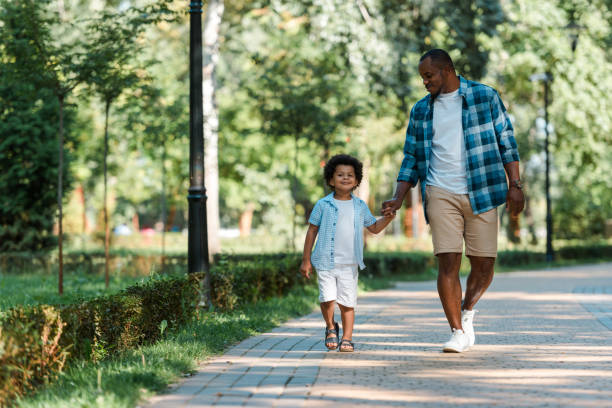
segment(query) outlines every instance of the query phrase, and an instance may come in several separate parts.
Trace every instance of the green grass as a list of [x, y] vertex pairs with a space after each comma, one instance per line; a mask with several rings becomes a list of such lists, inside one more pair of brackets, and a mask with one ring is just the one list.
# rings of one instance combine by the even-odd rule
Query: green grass
[[73, 303], [79, 300], [116, 292], [143, 279], [134, 277], [111, 276], [109, 282], [109, 288], [105, 289], [104, 276], [81, 273], [65, 273], [64, 278], [64, 293], [61, 297], [58, 293], [58, 275], [39, 272], [30, 273], [0, 273], [0, 312], [16, 305], [21, 305]]

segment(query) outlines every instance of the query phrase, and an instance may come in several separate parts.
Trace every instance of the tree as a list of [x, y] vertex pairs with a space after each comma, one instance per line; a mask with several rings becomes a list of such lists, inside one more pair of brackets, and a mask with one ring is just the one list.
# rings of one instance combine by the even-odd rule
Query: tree
[[218, 86], [215, 77], [215, 70], [219, 57], [219, 33], [224, 10], [224, 0], [209, 0], [204, 21], [203, 52], [203, 124], [205, 155], [204, 159], [205, 173], [207, 221], [209, 254], [211, 257], [216, 253], [220, 252], [221, 247], [219, 233], [220, 226], [219, 209], [219, 181], [218, 158], [218, 131], [219, 127], [218, 110], [215, 95], [215, 90]]
[[[41, 83], [52, 91], [58, 102], [58, 169], [57, 173], [58, 239], [59, 256], [58, 287], [59, 295], [63, 294], [63, 212], [62, 200], [64, 193], [64, 122], [66, 98], [80, 82], [80, 70], [83, 55], [79, 52], [80, 40], [60, 43], [54, 42], [51, 37], [51, 26], [54, 22], [51, 18], [44, 17], [48, 1], [39, 1], [26, 0], [11, 10], [7, 4], [7, 9], [17, 13], [19, 17], [23, 17], [26, 23], [24, 30], [16, 30], [17, 38], [26, 41], [33, 52], [37, 55], [38, 65], [40, 69]], [[31, 18], [24, 15], [30, 14]]]
[[[47, 62], [32, 44], [33, 40], [44, 43], [50, 41], [49, 20], [44, 17], [44, 2], [14, 2], [2, 0], [0, 4], [0, 166], [3, 170], [0, 177], [0, 251], [47, 251], [58, 242], [52, 237], [59, 190], [56, 181], [65, 179], [67, 172], [66, 167], [58, 165], [57, 143], [59, 112], [58, 100], [50, 87]], [[65, 122], [72, 123], [74, 115], [70, 109]]]
[[104, 224], [105, 276], [105, 286], [109, 287], [109, 258], [110, 236], [107, 199], [108, 173], [107, 163], [109, 143], [108, 123], [111, 105], [126, 89], [135, 85], [139, 79], [134, 68], [131, 64], [137, 51], [135, 40], [142, 29], [140, 25], [130, 24], [132, 22], [113, 13], [103, 13], [101, 17], [90, 24], [88, 31], [91, 41], [86, 47], [87, 58], [84, 65], [83, 76], [102, 100], [104, 107], [104, 134], [103, 179], [104, 189], [103, 202]]

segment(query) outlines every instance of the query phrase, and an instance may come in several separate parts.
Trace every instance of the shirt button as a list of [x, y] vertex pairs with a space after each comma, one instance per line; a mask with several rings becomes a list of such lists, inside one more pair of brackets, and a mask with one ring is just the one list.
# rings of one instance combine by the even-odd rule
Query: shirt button
[[331, 238], [332, 241], [334, 241], [334, 238]]

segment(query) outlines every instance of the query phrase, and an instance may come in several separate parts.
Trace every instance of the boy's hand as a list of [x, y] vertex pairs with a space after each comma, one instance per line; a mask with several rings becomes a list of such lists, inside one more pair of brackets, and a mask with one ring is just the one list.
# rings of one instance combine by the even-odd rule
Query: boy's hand
[[390, 210], [382, 214], [385, 218], [389, 218], [391, 219], [395, 218], [396, 214], [396, 211], [392, 211]]
[[300, 271], [303, 276], [308, 279], [310, 279], [310, 274], [312, 270], [312, 266], [310, 261], [306, 261], [306, 260], [301, 262]]
[[394, 198], [383, 202], [382, 206], [382, 210], [381, 213], [385, 216], [389, 216], [392, 212], [394, 217], [396, 211], [401, 208], [403, 202], [404, 201], [396, 198]]

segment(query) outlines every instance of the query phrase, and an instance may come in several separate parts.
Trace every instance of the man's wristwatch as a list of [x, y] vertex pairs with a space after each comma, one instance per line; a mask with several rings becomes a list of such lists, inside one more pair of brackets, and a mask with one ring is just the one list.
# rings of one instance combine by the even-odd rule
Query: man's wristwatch
[[513, 187], [517, 188], [522, 190], [523, 186], [521, 181], [520, 179], [510, 180], [510, 186]]

